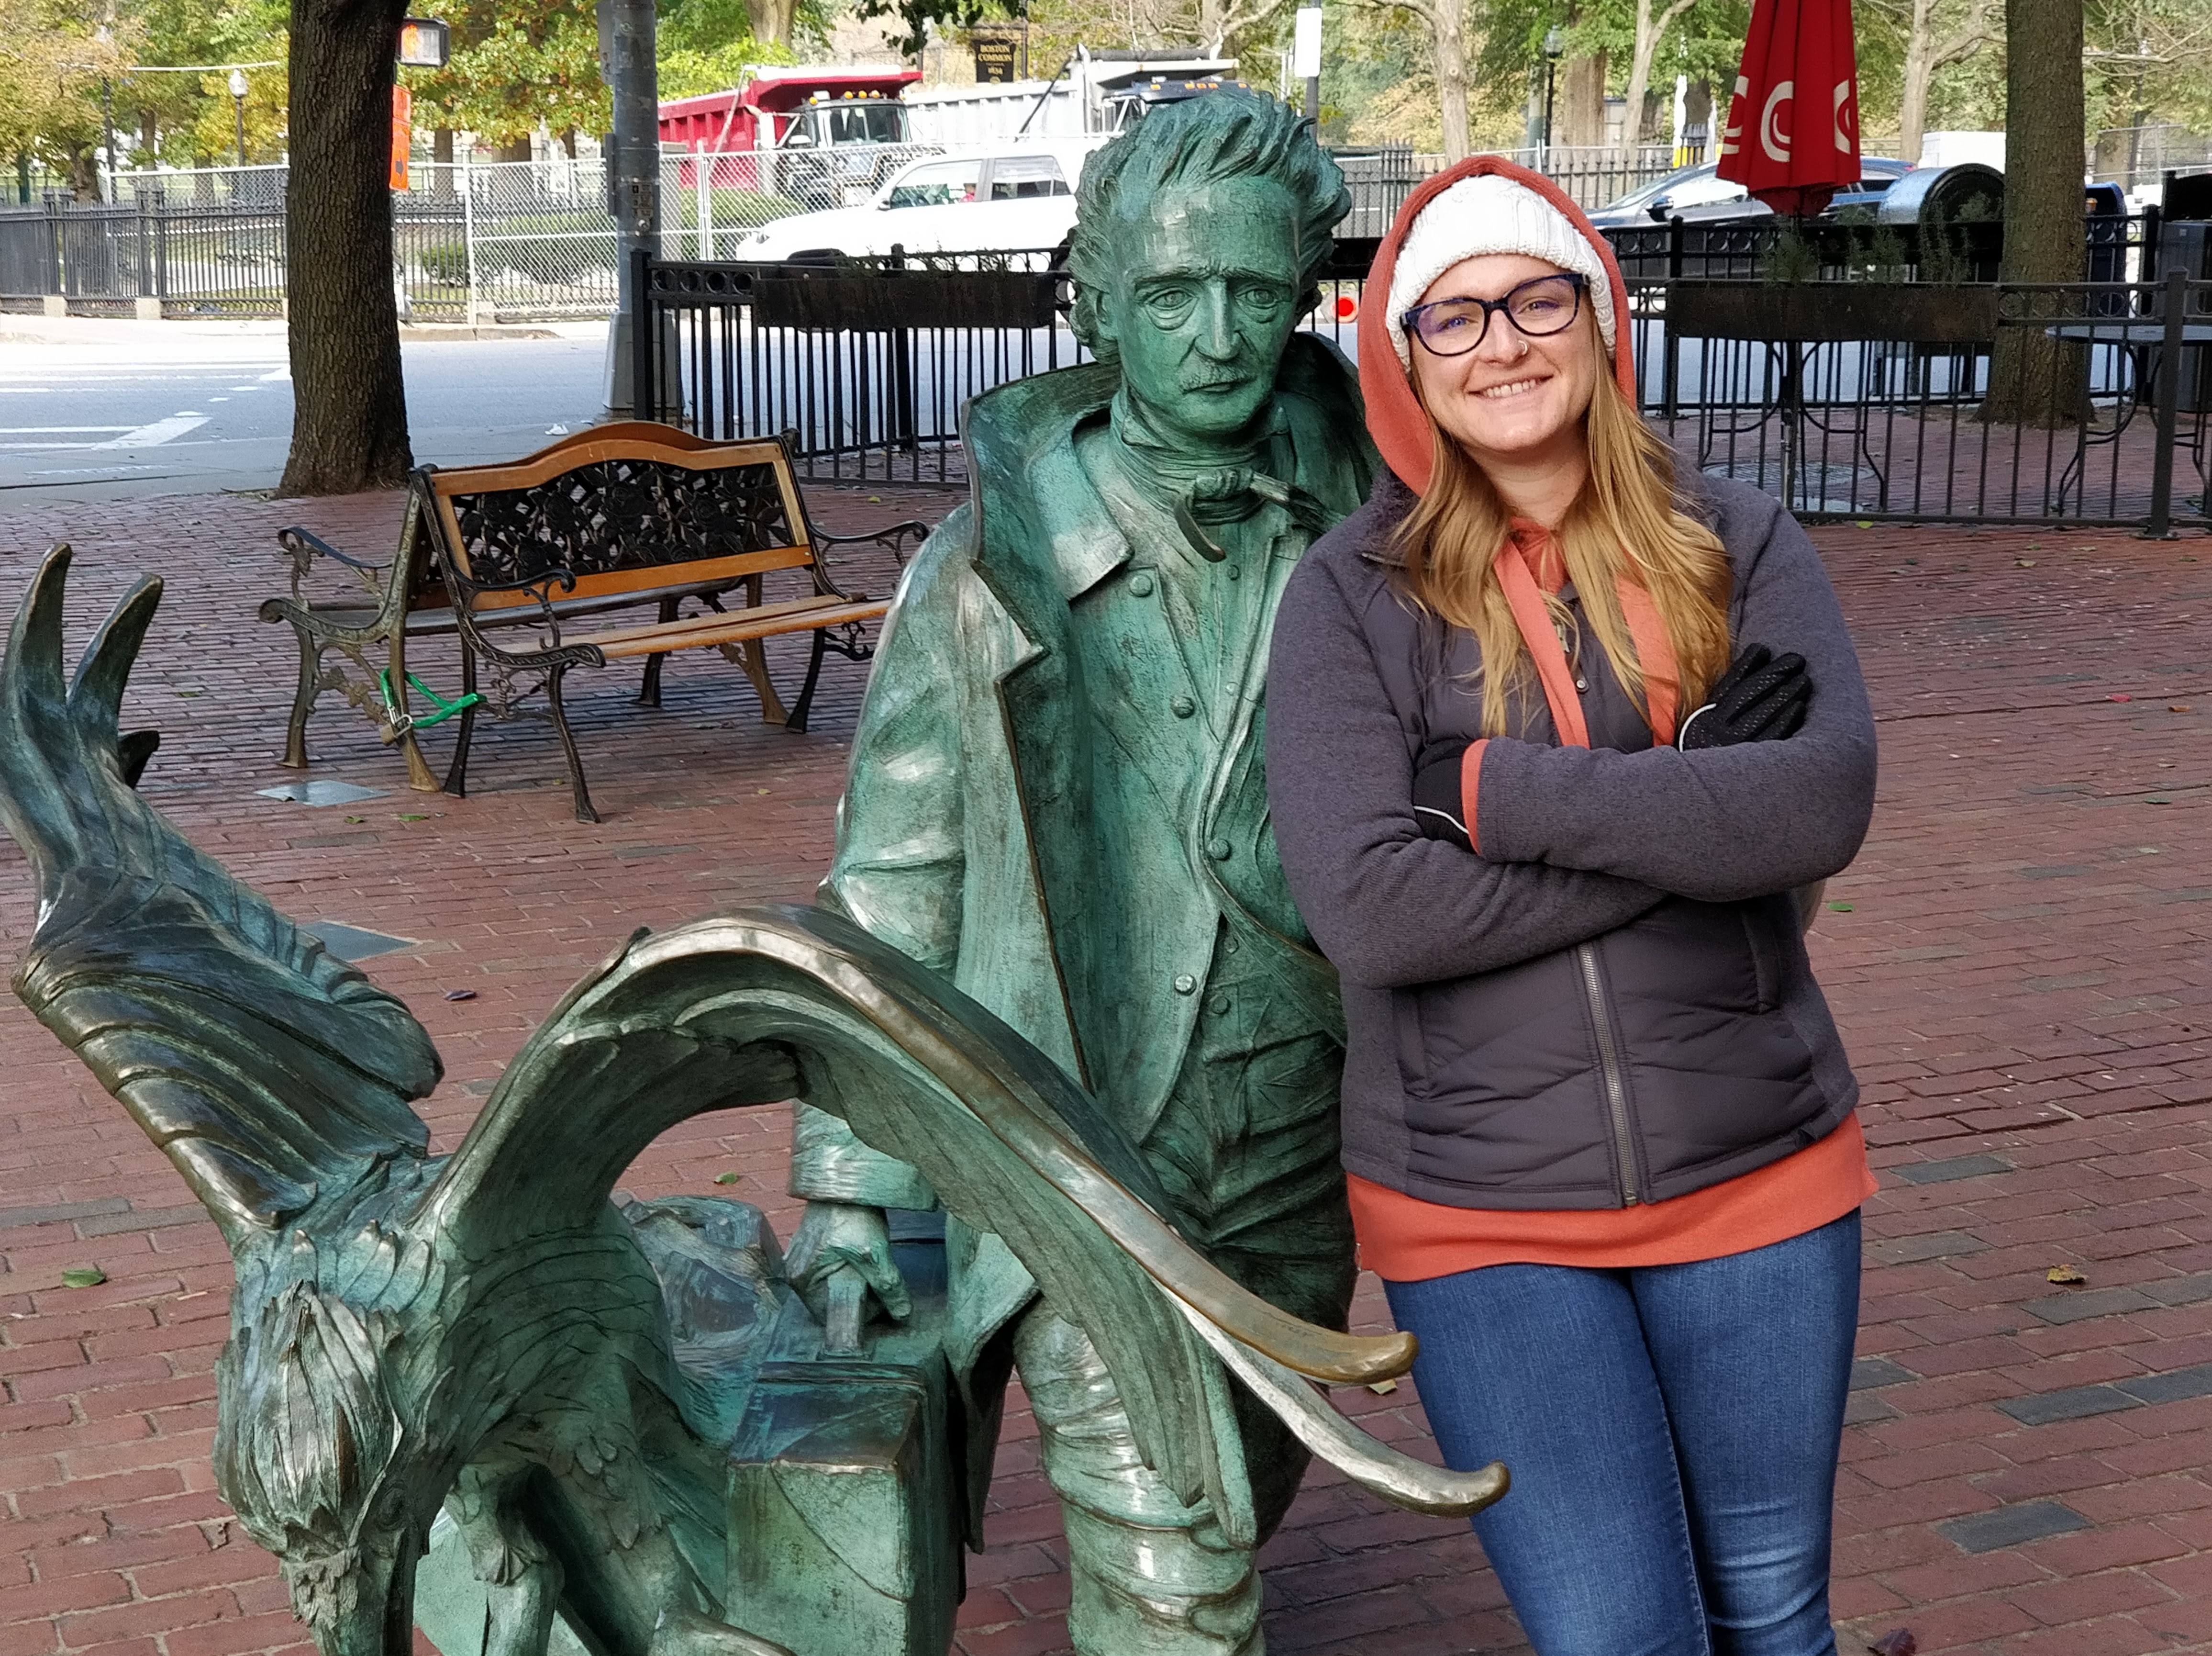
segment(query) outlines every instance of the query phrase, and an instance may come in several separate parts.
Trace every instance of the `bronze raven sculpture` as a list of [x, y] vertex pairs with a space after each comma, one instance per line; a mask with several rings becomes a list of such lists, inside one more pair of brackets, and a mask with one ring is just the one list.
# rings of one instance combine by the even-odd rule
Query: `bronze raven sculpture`
[[15, 618], [0, 676], [0, 819], [31, 861], [40, 918], [15, 976], [21, 997], [100, 1077], [206, 1204], [234, 1254], [237, 1284], [220, 1378], [217, 1484], [256, 1540], [276, 1556], [323, 1656], [405, 1656], [412, 1648], [414, 1569], [443, 1506], [488, 1593], [484, 1656], [544, 1656], [557, 1610], [611, 1656], [772, 1656], [782, 1647], [731, 1626], [726, 1468], [672, 1356], [667, 1311], [652, 1262], [608, 1196], [622, 1171], [657, 1134], [699, 1112], [801, 1098], [845, 1117], [865, 1141], [921, 1169], [951, 1212], [1000, 1235], [1115, 1367], [1147, 1460], [1194, 1498], [1220, 1486], [1200, 1398], [1218, 1398], [1224, 1369], [1284, 1416], [1318, 1452], [1397, 1503], [1431, 1512], [1470, 1512], [1504, 1492], [1503, 1469], [1455, 1475], [1407, 1459], [1360, 1434], [1318, 1398], [1310, 1381], [1376, 1381], [1408, 1366], [1408, 1340], [1351, 1336], [1303, 1324], [1236, 1286], [1180, 1240], [1145, 1161], [1058, 1067], [949, 984], [831, 914], [800, 908], [744, 910], [633, 937], [562, 1001], [518, 1054], [455, 1154], [434, 1158], [412, 1103], [436, 1086], [441, 1060], [407, 1008], [232, 878], [140, 798], [131, 784], [150, 745], [117, 730], [125, 685], [159, 602], [160, 582], [143, 580], [114, 609], [65, 685], [61, 618], [69, 550], [49, 555]]

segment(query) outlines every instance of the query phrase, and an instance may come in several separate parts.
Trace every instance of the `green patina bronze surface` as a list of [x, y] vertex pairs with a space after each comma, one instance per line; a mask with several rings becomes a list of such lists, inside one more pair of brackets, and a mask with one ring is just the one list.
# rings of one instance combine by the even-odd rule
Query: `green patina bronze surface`
[[[1260, 765], [1267, 633], [1284, 577], [1315, 533], [1358, 502], [1372, 467], [1345, 363], [1293, 326], [1342, 204], [1340, 180], [1298, 125], [1270, 106], [1224, 95], [1157, 113], [1085, 173], [1076, 320], [1105, 361], [994, 392], [970, 411], [975, 497], [933, 539], [894, 617], [865, 712], [824, 906], [719, 915], [629, 941], [550, 1013], [453, 1156], [434, 1158], [411, 1104], [437, 1083], [441, 1062], [412, 1015], [193, 848], [132, 791], [150, 733], [119, 735], [115, 715], [160, 586], [142, 581], [64, 679], [62, 549], [40, 571], [0, 666], [0, 818], [31, 861], [40, 910], [15, 986], [165, 1151], [223, 1231], [239, 1282], [219, 1377], [218, 1485], [255, 1538], [277, 1556], [323, 1656], [405, 1656], [417, 1616], [446, 1656], [938, 1655], [950, 1646], [963, 1535], [975, 1537], [1004, 1382], [1018, 1365], [1038, 1415], [1075, 1562], [1074, 1638], [1095, 1656], [1258, 1650], [1255, 1547], [1285, 1509], [1310, 1450], [1403, 1507], [1464, 1513], [1503, 1493], [1503, 1469], [1458, 1476], [1413, 1462], [1358, 1432], [1313, 1390], [1402, 1372], [1411, 1342], [1340, 1332], [1352, 1274], [1333, 1120], [1341, 1040], [1332, 976], [1303, 934], [1273, 858]], [[705, 1197], [613, 1207], [615, 1178], [655, 1135], [700, 1111], [799, 1099], [793, 1180], [811, 1207], [787, 1257], [753, 1209]]]

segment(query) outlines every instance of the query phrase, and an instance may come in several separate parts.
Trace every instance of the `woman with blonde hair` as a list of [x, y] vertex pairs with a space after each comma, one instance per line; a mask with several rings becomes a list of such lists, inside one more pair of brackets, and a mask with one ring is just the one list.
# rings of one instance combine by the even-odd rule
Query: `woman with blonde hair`
[[1279, 854], [1304, 917], [1340, 971], [1347, 1027], [1342, 1139], [1361, 1253], [1421, 1349], [1414, 1373], [1427, 1415], [1452, 1465], [1506, 1462], [1513, 1488], [1474, 1525], [1539, 1656], [1833, 1656], [1827, 1597], [1831, 1500], [1856, 1317], [1860, 1203], [1872, 1190], [1850, 1069], [1802, 942], [1802, 891], [1848, 864], [1869, 825], [1875, 776], [1873, 721], [1852, 648], [1817, 554], [1774, 499], [1684, 468], [1638, 418], [1624, 289], [1607, 246], [1547, 180], [1487, 157], [1436, 178], [1407, 201], [1370, 276], [1358, 344], [1368, 426], [1387, 466], [1367, 505], [1313, 547], [1287, 588], [1274, 630], [1267, 715], [1268, 783]]

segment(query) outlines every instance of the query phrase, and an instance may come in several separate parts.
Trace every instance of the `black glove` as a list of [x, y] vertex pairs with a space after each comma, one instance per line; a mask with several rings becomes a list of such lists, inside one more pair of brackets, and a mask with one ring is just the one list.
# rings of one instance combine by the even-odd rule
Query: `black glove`
[[1686, 751], [1753, 741], [1787, 739], [1802, 728], [1814, 690], [1802, 656], [1794, 653], [1776, 656], [1766, 646], [1756, 644], [1744, 648], [1711, 692], [1711, 699], [1685, 719], [1677, 736], [1677, 747]]
[[1463, 819], [1462, 766], [1465, 753], [1470, 744], [1466, 739], [1455, 739], [1425, 747], [1417, 758], [1413, 788], [1413, 811], [1425, 837], [1449, 841], [1470, 852], [1474, 844], [1469, 825]]

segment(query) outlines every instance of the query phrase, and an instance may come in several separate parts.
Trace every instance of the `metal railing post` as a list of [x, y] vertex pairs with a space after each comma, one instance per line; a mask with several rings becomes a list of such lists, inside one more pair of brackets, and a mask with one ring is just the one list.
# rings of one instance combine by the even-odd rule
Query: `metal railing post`
[[2171, 527], [2171, 508], [2180, 384], [2182, 375], [2188, 272], [2178, 267], [2167, 273], [2161, 285], [2163, 335], [2159, 362], [2160, 378], [2157, 388], [2150, 511], [2141, 538], [2160, 539], [2176, 538]]
[[631, 418], [651, 421], [659, 418], [664, 398], [657, 381], [659, 321], [652, 293], [650, 274], [653, 256], [650, 248], [640, 246], [631, 254], [632, 345]]
[[[919, 451], [916, 434], [918, 423], [912, 356], [913, 333], [908, 328], [894, 329], [891, 338], [894, 381], [893, 394], [894, 436], [898, 447], [910, 454]], [[905, 269], [903, 244], [893, 243], [886, 268], [895, 272]]]
[[475, 177], [472, 148], [461, 177], [465, 252], [466, 321], [471, 328], [478, 325], [478, 283], [474, 204]]
[[[1668, 322], [1662, 321], [1666, 330], [1663, 355], [1663, 387], [1662, 417], [1671, 421], [1678, 417], [1679, 343], [1675, 332]], [[1672, 216], [1668, 223], [1668, 274], [1670, 286], [1683, 277], [1686, 242], [1685, 221], [1680, 215]]]

